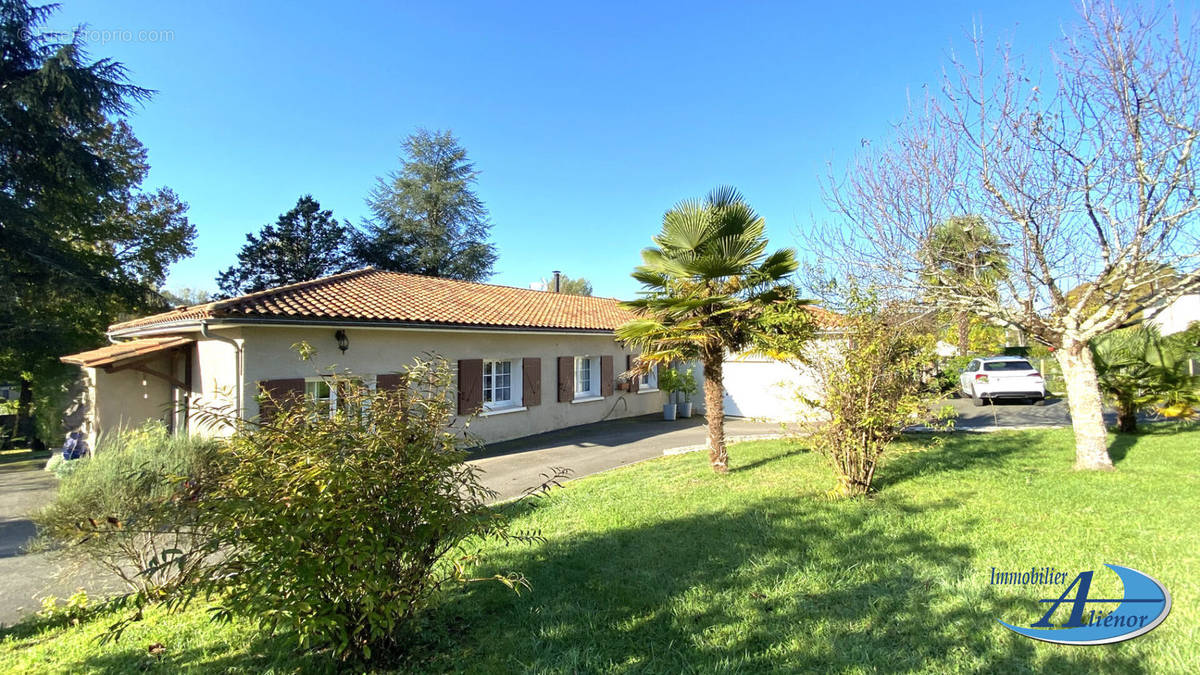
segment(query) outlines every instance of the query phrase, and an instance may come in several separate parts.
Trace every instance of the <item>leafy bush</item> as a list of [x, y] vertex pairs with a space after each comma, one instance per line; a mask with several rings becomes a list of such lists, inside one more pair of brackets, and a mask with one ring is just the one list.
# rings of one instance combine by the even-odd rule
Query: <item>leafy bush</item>
[[56, 596], [50, 595], [43, 598], [41, 602], [42, 608], [37, 615], [44, 619], [60, 620], [64, 619], [70, 623], [77, 624], [86, 617], [92, 608], [89, 597], [83, 588], [79, 588], [76, 592], [69, 597], [64, 604], [59, 605], [59, 600]]
[[93, 563], [117, 575], [132, 591], [150, 593], [162, 586], [177, 583], [188, 570], [159, 565], [161, 550], [192, 550], [206, 542], [193, 527], [182, 527], [192, 519], [186, 500], [188, 483], [180, 477], [197, 477], [210, 470], [218, 447], [217, 441], [168, 434], [162, 423], [152, 422], [140, 428], [115, 433], [102, 438], [91, 456], [59, 464], [56, 473], [62, 477], [54, 501], [35, 515], [43, 548], [54, 548], [71, 563]]
[[[272, 412], [269, 418], [244, 423], [217, 412], [200, 413], [210, 421], [234, 424], [236, 431], [221, 454], [221, 469], [198, 491], [200, 516], [212, 538], [208, 551], [195, 551], [190, 558], [209, 558], [197, 581], [171, 602], [182, 607], [198, 596], [215, 596], [221, 605], [213, 616], [227, 621], [236, 614], [252, 617], [269, 630], [292, 630], [305, 648], [328, 648], [341, 657], [370, 657], [375, 650], [397, 645], [409, 623], [437, 590], [450, 582], [472, 581], [466, 569], [479, 558], [466, 545], [487, 537], [513, 539], [499, 515], [485, 505], [495, 495], [480, 484], [476, 467], [464, 463], [464, 436], [451, 426], [456, 415], [449, 393], [453, 374], [444, 360], [420, 361], [403, 373], [403, 384], [390, 391], [369, 390], [356, 380], [339, 376], [328, 378], [340, 402], [336, 410], [306, 398], [283, 401], [263, 397], [263, 408]], [[514, 590], [525, 584], [520, 576], [495, 576]], [[170, 564], [190, 565], [176, 557]]]
[[664, 366], [659, 369], [657, 384], [658, 389], [668, 394], [668, 402], [674, 402], [671, 395], [681, 390], [681, 376], [675, 369], [669, 366]]
[[946, 393], [958, 391], [960, 385], [959, 378], [962, 372], [975, 356], [971, 355], [961, 355], [947, 358], [939, 367], [935, 380], [937, 393]]
[[829, 460], [838, 477], [837, 493], [841, 496], [863, 495], [869, 491], [879, 461], [890, 444], [908, 427], [920, 423], [935, 424], [949, 415], [947, 410], [933, 412], [928, 403], [924, 376], [934, 359], [934, 337], [896, 318], [905, 316], [902, 312], [888, 312], [868, 296], [853, 296], [851, 309], [841, 320], [844, 341], [835, 344], [819, 343], [806, 354], [805, 361], [814, 376], [819, 394], [814, 397], [800, 395], [805, 404], [826, 412], [828, 419], [821, 423], [812, 437], [812, 447]]

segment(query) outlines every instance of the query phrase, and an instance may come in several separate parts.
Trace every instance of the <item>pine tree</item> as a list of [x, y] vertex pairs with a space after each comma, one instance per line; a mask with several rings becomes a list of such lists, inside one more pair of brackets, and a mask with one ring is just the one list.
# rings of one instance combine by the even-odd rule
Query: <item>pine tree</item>
[[169, 188], [147, 193], [139, 189], [149, 170], [145, 150], [122, 119], [137, 103], [147, 100], [151, 92], [128, 83], [123, 65], [108, 59], [89, 60], [80, 37], [40, 30], [56, 7], [32, 7], [24, 1], [0, 0], [0, 285], [6, 290], [0, 297], [0, 378], [22, 380], [20, 418], [35, 412], [43, 435], [60, 432], [57, 412], [75, 371], [57, 360], [61, 355], [103, 345], [105, 327], [120, 315], [154, 307], [162, 301], [154, 290], [164, 281], [167, 265], [191, 253], [195, 232], [185, 215], [187, 207]]
[[330, 210], [322, 210], [320, 204], [310, 195], [303, 195], [294, 208], [279, 216], [275, 223], [264, 226], [258, 234], [246, 234], [247, 242], [238, 254], [238, 263], [218, 275], [216, 282], [222, 295], [227, 297], [249, 293], [341, 272], [351, 268], [352, 264], [347, 252], [349, 225], [337, 222]]
[[473, 281], [489, 278], [497, 255], [488, 237], [491, 226], [485, 206], [472, 189], [478, 175], [465, 150], [449, 132], [432, 132], [422, 129], [405, 139], [401, 168], [378, 181], [368, 200], [372, 216], [353, 242], [353, 256], [362, 263], [386, 270]]

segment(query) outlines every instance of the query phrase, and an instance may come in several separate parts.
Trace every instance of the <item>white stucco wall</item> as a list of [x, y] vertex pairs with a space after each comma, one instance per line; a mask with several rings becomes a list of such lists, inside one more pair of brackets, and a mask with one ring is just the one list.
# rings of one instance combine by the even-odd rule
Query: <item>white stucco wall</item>
[[[471, 433], [489, 443], [609, 419], [660, 412], [665, 396], [660, 392], [634, 393], [618, 391], [598, 401], [575, 403], [557, 402], [557, 358], [561, 356], [613, 356], [614, 377], [625, 370], [626, 353], [611, 335], [443, 331], [346, 328], [350, 347], [344, 355], [338, 350], [334, 335], [337, 326], [305, 327], [246, 326], [240, 330], [245, 346], [244, 405], [249, 416], [259, 413], [255, 397], [258, 381], [316, 376], [318, 372], [346, 371], [363, 376], [398, 372], [424, 353], [434, 352], [448, 360], [455, 371], [459, 359], [516, 359], [535, 356], [541, 359], [541, 403], [526, 410], [475, 418], [470, 427]], [[319, 352], [314, 362], [302, 362], [291, 346], [304, 340]]]
[[[125, 370], [109, 373], [97, 368], [86, 368], [85, 373], [88, 383], [88, 402], [91, 410], [83, 429], [90, 444], [94, 447], [101, 436], [125, 428], [139, 427], [149, 420], [159, 420], [167, 424], [172, 412], [170, 386], [165, 380], [133, 370]], [[147, 366], [159, 372], [167, 372], [171, 365], [167, 357], [146, 362]]]
[[[196, 339], [192, 360], [192, 385], [189, 409], [189, 431], [196, 434], [222, 436], [232, 432], [232, 427], [213, 423], [213, 414], [235, 415], [240, 382], [237, 364], [237, 346], [218, 339], [204, 339], [198, 332], [192, 335]], [[242, 344], [242, 331], [238, 327], [211, 332]]]
[[1179, 298], [1155, 314], [1149, 321], [1157, 326], [1163, 336], [1185, 331], [1191, 322], [1200, 322], [1200, 294], [1190, 294]]

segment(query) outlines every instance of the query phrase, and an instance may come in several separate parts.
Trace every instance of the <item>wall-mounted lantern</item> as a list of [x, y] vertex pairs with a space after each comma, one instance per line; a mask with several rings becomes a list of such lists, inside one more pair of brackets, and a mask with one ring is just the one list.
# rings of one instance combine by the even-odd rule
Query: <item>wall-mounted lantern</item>
[[347, 334], [344, 330], [339, 329], [335, 333], [335, 338], [338, 344], [338, 347], [343, 354], [348, 350], [349, 342]]

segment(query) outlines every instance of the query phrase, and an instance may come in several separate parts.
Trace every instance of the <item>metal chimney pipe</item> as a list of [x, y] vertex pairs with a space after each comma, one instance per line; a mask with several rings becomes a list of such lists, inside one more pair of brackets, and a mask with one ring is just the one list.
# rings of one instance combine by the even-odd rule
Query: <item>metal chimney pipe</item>
[[557, 270], [553, 270], [553, 292], [557, 293], [561, 293], [561, 271]]

